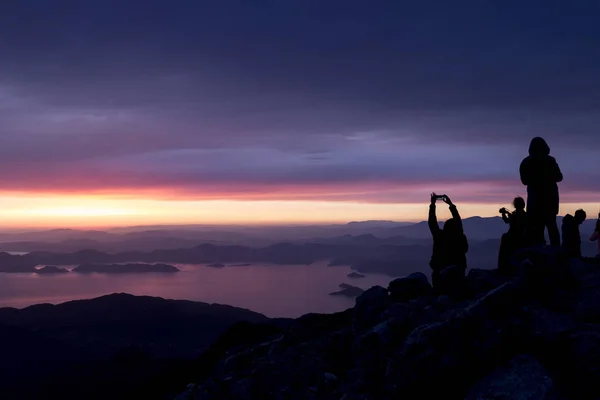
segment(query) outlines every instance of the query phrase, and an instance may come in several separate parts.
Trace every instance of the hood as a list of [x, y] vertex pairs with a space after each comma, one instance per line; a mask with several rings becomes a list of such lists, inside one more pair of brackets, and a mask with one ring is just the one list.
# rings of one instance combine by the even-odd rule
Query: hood
[[534, 156], [548, 156], [550, 153], [550, 149], [548, 145], [544, 139], [540, 137], [536, 137], [531, 140], [529, 148], [529, 155]]
[[566, 214], [563, 218], [563, 224], [565, 223], [569, 224], [574, 223], [574, 216], [570, 214]]

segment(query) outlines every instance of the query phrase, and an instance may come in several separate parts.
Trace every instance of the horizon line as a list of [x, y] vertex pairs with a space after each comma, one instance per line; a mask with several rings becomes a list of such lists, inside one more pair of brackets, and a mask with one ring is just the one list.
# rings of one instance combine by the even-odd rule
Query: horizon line
[[[425, 218], [424, 220], [355, 220], [344, 222], [309, 222], [303, 223], [293, 222], [287, 223], [283, 222], [279, 223], [260, 223], [256, 222], [240, 223], [215, 223], [205, 224], [201, 223], [179, 224], [175, 223], [153, 224], [131, 225], [97, 226], [26, 226], [10, 228], [8, 227], [0, 227], [0, 233], [9, 231], [16, 232], [14, 231], [29, 232], [35, 230], [45, 231], [62, 230], [70, 230], [81, 231], [88, 230], [101, 231], [125, 229], [171, 227], [175, 228], [182, 227], [204, 227], [208, 228], [213, 227], [236, 227], [240, 228], [249, 227], [308, 227], [345, 226], [354, 223], [367, 223], [371, 222], [375, 223], [406, 224], [414, 225], [428, 222]], [[502, 218], [499, 216], [480, 216], [476, 215], [462, 218], [463, 220], [482, 219], [491, 219]]]

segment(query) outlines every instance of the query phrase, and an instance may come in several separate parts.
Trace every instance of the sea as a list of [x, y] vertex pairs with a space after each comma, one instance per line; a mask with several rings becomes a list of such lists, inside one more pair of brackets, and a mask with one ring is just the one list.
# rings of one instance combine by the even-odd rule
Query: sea
[[[220, 268], [205, 265], [171, 264], [182, 270], [176, 273], [90, 274], [73, 273], [44, 275], [32, 273], [17, 274], [0, 272], [0, 307], [10, 307], [23, 308], [34, 304], [47, 303], [56, 304], [72, 300], [87, 299], [114, 293], [129, 293], [135, 295], [157, 296], [168, 299], [179, 299], [224, 304], [249, 309], [271, 317], [296, 317], [309, 313], [329, 313], [342, 311], [353, 306], [356, 299], [343, 296], [332, 296], [328, 294], [341, 290], [340, 284], [345, 283], [365, 289], [378, 285], [385, 287], [393, 277], [381, 274], [367, 274], [362, 278], [351, 278], [347, 275], [354, 271], [348, 266], [327, 267], [327, 262], [320, 262], [310, 265], [276, 265], [270, 264], [230, 265]], [[66, 266], [69, 270], [75, 266]]]

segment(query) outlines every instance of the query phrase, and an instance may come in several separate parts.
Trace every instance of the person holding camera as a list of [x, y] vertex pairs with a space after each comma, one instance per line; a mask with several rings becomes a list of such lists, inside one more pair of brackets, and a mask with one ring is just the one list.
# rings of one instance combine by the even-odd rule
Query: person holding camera
[[550, 149], [544, 138], [536, 137], [531, 140], [529, 148], [529, 156], [523, 159], [519, 168], [520, 176], [522, 184], [527, 186], [527, 207], [528, 225], [527, 234], [531, 245], [545, 245], [544, 232], [547, 227], [551, 247], [560, 247], [560, 235], [556, 220], [559, 210], [559, 193], [557, 184], [563, 180], [563, 175], [554, 157], [550, 156]]
[[509, 272], [510, 268], [510, 259], [516, 251], [525, 246], [526, 242], [526, 237], [527, 215], [525, 211], [525, 200], [521, 197], [516, 197], [513, 201], [513, 205], [515, 209], [512, 213], [505, 208], [501, 208], [499, 212], [502, 216], [503, 221], [509, 225], [509, 230], [501, 238], [498, 260], [498, 269], [502, 272]]
[[[429, 210], [428, 225], [433, 238], [433, 248], [430, 266], [432, 269], [432, 283], [434, 288], [439, 288], [440, 284], [440, 274], [456, 274], [457, 276], [451, 278], [450, 281], [456, 278], [464, 277], [467, 266], [466, 254], [468, 251], [468, 242], [464, 232], [461, 218], [456, 207], [447, 195], [437, 195], [432, 192]], [[452, 217], [444, 223], [443, 230], [439, 227], [436, 214], [436, 202], [439, 198], [449, 206]]]
[[596, 258], [600, 258], [600, 213], [598, 213], [598, 215], [596, 223], [594, 232], [592, 234], [589, 239], [591, 241], [597, 241], [598, 243], [598, 248]]

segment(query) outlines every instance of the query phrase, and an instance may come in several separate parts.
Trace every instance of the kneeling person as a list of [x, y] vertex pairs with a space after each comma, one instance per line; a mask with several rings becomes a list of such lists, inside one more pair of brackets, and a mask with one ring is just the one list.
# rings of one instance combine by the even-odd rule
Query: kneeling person
[[585, 210], [579, 209], [573, 214], [575, 215], [568, 214], [563, 218], [562, 225], [562, 247], [570, 257], [575, 258], [581, 257], [581, 241], [579, 227], [585, 220], [587, 216]]

